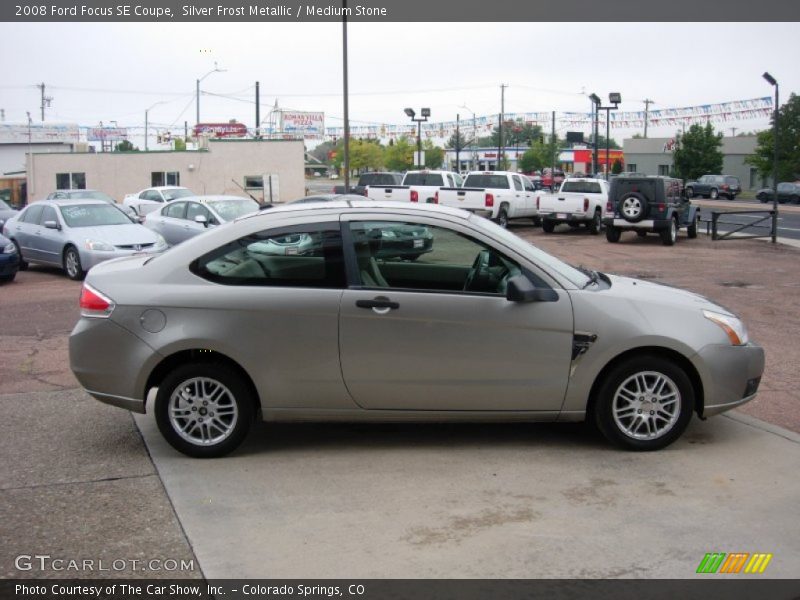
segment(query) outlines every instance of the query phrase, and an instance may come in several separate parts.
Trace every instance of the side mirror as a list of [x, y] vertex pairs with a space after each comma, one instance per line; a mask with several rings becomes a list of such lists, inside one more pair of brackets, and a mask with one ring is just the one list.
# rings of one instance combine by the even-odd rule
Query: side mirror
[[205, 227], [208, 227], [208, 220], [206, 216], [204, 215], [198, 215], [194, 217], [194, 221], [197, 223], [201, 224]]
[[537, 288], [528, 278], [523, 275], [518, 275], [508, 279], [506, 294], [507, 301], [518, 302], [553, 302], [558, 300], [558, 294], [553, 290], [549, 288]]
[[57, 222], [52, 220], [48, 220], [43, 223], [44, 227], [48, 229], [61, 230], [61, 225]]

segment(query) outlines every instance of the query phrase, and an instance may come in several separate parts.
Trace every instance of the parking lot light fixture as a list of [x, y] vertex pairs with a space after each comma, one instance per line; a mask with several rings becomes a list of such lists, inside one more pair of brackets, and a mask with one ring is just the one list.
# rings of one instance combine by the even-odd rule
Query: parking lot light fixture
[[216, 61], [213, 69], [201, 77], [196, 80], [196, 124], [199, 124], [200, 120], [200, 83], [211, 74], [219, 72], [226, 72], [226, 69], [222, 69], [218, 68]]
[[[430, 108], [421, 108], [421, 117], [416, 117], [416, 112], [411, 108], [405, 108], [404, 111], [407, 116], [414, 122], [418, 124], [417, 156], [416, 163], [422, 163], [421, 155], [422, 151], [421, 128], [421, 123], [427, 121], [431, 114]], [[417, 164], [420, 168], [424, 167], [424, 164]]]
[[773, 128], [774, 145], [773, 168], [773, 208], [772, 231], [771, 242], [776, 244], [777, 238], [778, 200], [777, 185], [778, 187], [778, 135], [779, 131], [778, 127], [779, 123], [779, 86], [777, 81], [769, 72], [764, 72], [762, 76], [768, 83], [774, 87], [775, 91], [774, 107]]
[[588, 96], [593, 105], [591, 128], [592, 142], [592, 146], [593, 150], [592, 155], [592, 170], [594, 174], [597, 170], [598, 159], [597, 154], [597, 138], [599, 122], [599, 108], [601, 104], [601, 99], [594, 92]]
[[168, 103], [166, 101], [158, 101], [145, 110], [145, 117], [144, 140], [144, 150], [148, 152], [148, 122], [149, 124], [148, 117], [149, 111], [159, 105]]

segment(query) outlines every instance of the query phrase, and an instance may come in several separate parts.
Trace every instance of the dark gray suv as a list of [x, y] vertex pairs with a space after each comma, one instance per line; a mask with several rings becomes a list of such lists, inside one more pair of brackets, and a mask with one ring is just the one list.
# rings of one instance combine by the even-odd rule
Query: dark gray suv
[[741, 192], [741, 186], [738, 177], [727, 175], [712, 175], [708, 174], [702, 176], [696, 181], [690, 181], [686, 183], [686, 197], [691, 198], [698, 196], [714, 199], [722, 197], [732, 200]]
[[684, 194], [681, 180], [662, 176], [643, 176], [639, 177], [619, 177], [612, 179], [609, 191], [609, 200], [603, 220], [608, 241], [614, 243], [618, 242], [623, 231], [635, 231], [642, 238], [649, 233], [658, 233], [664, 244], [670, 246], [676, 242], [678, 229], [686, 227], [689, 238], [696, 238], [698, 213], [696, 208]]

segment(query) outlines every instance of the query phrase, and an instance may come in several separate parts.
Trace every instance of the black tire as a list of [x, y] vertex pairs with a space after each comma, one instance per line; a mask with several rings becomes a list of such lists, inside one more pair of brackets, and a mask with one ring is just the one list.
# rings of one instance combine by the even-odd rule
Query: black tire
[[689, 200], [690, 199], [694, 198], [694, 191], [692, 187], [687, 187], [685, 191], [686, 196]]
[[647, 215], [649, 211], [649, 207], [648, 202], [644, 195], [638, 192], [630, 192], [623, 195], [618, 202], [618, 209], [624, 219], [633, 223], [643, 220]]
[[592, 219], [587, 226], [590, 234], [594, 235], [598, 235], [602, 227], [602, 219], [600, 210], [596, 210]]
[[762, 203], [767, 203], [769, 199], [767, 195], [765, 194], [757, 194], [756, 198]]
[[677, 239], [677, 224], [674, 218], [670, 220], [670, 227], [663, 229], [659, 232], [663, 245], [668, 246], [673, 246]]
[[719, 193], [717, 189], [713, 187], [710, 191], [709, 196], [710, 199], [718, 199], [719, 197]]
[[0, 277], [0, 283], [8, 283], [12, 282], [15, 278], [17, 272], [15, 271], [14, 273]]
[[62, 265], [65, 273], [71, 280], [78, 281], [83, 280], [86, 274], [82, 267], [78, 250], [73, 246], [69, 245], [64, 249]]
[[621, 230], [616, 227], [610, 225], [605, 228], [606, 238], [608, 242], [615, 243], [619, 242], [621, 235]]
[[537, 227], [541, 226], [542, 222], [541, 218], [537, 216], [532, 219], [533, 223], [534, 226]]
[[[680, 437], [690, 422], [695, 405], [694, 390], [686, 372], [673, 361], [654, 355], [644, 354], [627, 359], [610, 370], [604, 378], [594, 399], [593, 412], [596, 425], [610, 442], [630, 450], [643, 451], [657, 450], [668, 446]], [[657, 399], [655, 390], [659, 376], [665, 382]], [[645, 422], [653, 437], [647, 437], [640, 429]], [[660, 426], [664, 429], [661, 433], [652, 429], [659, 427], [656, 416], [666, 423]], [[676, 403], [669, 403], [670, 392], [675, 394]], [[645, 389], [638, 395], [643, 379]], [[641, 379], [636, 380], [637, 373]]]
[[795, 204], [796, 204], [800, 203], [800, 197], [796, 196], [792, 196], [790, 199], [791, 202]]
[[543, 219], [542, 222], [542, 228], [544, 232], [549, 234], [554, 232], [555, 227], [555, 222], [552, 221], [547, 219]]
[[19, 264], [18, 269], [21, 271], [28, 271], [29, 263], [23, 259], [23, 256], [19, 245], [15, 239], [13, 242], [19, 257]]
[[499, 226], [505, 229], [508, 225], [508, 216], [506, 207], [502, 206], [498, 211], [498, 215], [495, 221]]
[[638, 237], [643, 238], [647, 237], [647, 231], [645, 230], [637, 230], [636, 232]]
[[[254, 410], [254, 399], [241, 375], [227, 365], [216, 363], [183, 364], [174, 370], [159, 384], [155, 405], [155, 415], [158, 427], [166, 441], [178, 451], [195, 458], [214, 458], [224, 456], [238, 447], [246, 436], [253, 420]], [[216, 388], [224, 390], [215, 402], [196, 397]], [[174, 398], [178, 404], [175, 408], [186, 415], [175, 415], [174, 422], [170, 417], [170, 404], [180, 388], [180, 398]], [[214, 432], [218, 432], [219, 441], [211, 439], [206, 443], [191, 440], [197, 428], [201, 437], [212, 437]], [[224, 415], [214, 413], [214, 409], [226, 411]], [[179, 430], [183, 423], [186, 427], [183, 436]], [[227, 429], [223, 430], [218, 424], [208, 425], [215, 421]]]
[[696, 239], [698, 234], [698, 220], [696, 217], [691, 224], [687, 226], [687, 235], [689, 239]]

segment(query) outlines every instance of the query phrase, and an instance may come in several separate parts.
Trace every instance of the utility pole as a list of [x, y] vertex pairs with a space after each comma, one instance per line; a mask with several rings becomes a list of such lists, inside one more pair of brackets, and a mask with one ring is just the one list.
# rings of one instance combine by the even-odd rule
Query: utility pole
[[556, 136], [555, 129], [556, 112], [552, 111], [551, 137], [550, 143], [551, 145], [551, 159], [552, 163], [551, 168], [551, 177], [554, 177], [555, 166], [556, 160], [556, 150], [555, 145], [556, 141], [555, 134]]
[[647, 139], [647, 133], [649, 114], [649, 105], [655, 103], [652, 99], [644, 99], [645, 108], [644, 131], [644, 138]]
[[732, 137], [735, 137], [736, 133], [737, 127], [731, 127]]
[[41, 119], [43, 123], [45, 120], [45, 108], [50, 106], [50, 104], [53, 98], [45, 95], [45, 89], [46, 87], [44, 82], [40, 83], [36, 87], [40, 88], [41, 96], [41, 107], [40, 105], [41, 113]]
[[343, 44], [343, 79], [344, 121], [344, 158], [343, 162], [345, 179], [344, 184], [345, 193], [350, 193], [350, 172], [349, 149], [349, 139], [350, 135], [349, 128], [349, 97], [348, 74], [348, 53], [346, 8], [347, 4], [346, 0], [342, 0]]
[[496, 170], [500, 170], [501, 167], [500, 162], [502, 157], [503, 137], [503, 130], [504, 108], [504, 92], [506, 87], [508, 87], [507, 84], [501, 84], [501, 111], [499, 116], [498, 139], [498, 150], [496, 166]]
[[457, 125], [456, 130], [456, 149], [455, 147], [456, 153], [456, 172], [461, 172], [460, 165], [460, 114], [457, 113], [457, 122], [456, 120]]
[[257, 140], [259, 138], [260, 116], [260, 85], [258, 81], [256, 81], [255, 86], [255, 125], [254, 136]]

